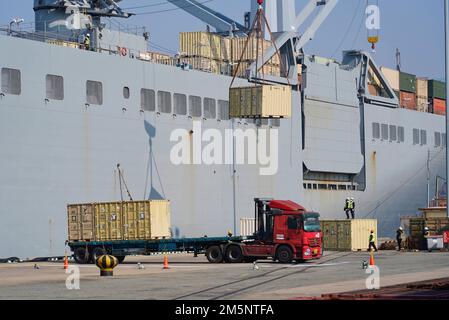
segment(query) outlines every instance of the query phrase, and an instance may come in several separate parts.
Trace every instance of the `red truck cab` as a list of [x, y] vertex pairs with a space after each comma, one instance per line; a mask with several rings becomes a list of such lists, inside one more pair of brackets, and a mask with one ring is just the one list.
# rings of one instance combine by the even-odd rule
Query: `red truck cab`
[[[286, 200], [259, 199], [255, 198], [255, 212], [256, 230], [254, 234], [254, 240], [251, 242], [245, 242], [240, 245], [241, 252], [246, 261], [251, 261], [257, 259], [270, 257], [283, 263], [289, 263], [294, 260], [301, 261], [315, 259], [322, 257], [322, 233], [320, 227], [319, 214], [315, 212], [309, 212], [302, 206], [292, 201]], [[232, 262], [233, 258], [233, 252], [238, 256], [237, 247], [232, 250], [226, 250], [226, 254], [227, 260]]]

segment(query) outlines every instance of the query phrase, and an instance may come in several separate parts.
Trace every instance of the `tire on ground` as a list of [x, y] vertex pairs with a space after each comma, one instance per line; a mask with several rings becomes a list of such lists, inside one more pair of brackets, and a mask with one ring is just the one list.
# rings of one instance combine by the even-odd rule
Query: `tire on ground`
[[219, 263], [223, 262], [223, 254], [221, 249], [220, 246], [216, 245], [214, 245], [207, 248], [206, 253], [206, 257], [210, 263]]
[[291, 263], [293, 260], [293, 253], [292, 249], [288, 246], [282, 245], [284, 246], [280, 246], [277, 250], [276, 256], [280, 263]]
[[240, 246], [236, 245], [229, 245], [226, 250], [226, 256], [225, 254], [226, 260], [227, 262], [232, 263], [238, 263], [242, 262], [244, 258], [242, 250]]
[[98, 258], [103, 255], [107, 254], [107, 251], [102, 247], [95, 247], [92, 251], [90, 255], [91, 257], [91, 262], [95, 264]]
[[79, 264], [85, 264], [89, 262], [89, 255], [88, 250], [84, 247], [79, 247], [75, 249], [74, 253], [74, 257], [75, 261]]

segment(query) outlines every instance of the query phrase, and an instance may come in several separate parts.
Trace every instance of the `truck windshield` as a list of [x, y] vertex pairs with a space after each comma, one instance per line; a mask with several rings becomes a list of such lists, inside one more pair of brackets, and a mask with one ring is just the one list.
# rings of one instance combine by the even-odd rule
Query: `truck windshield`
[[318, 213], [305, 213], [304, 216], [304, 230], [308, 232], [317, 232], [321, 230], [320, 228], [319, 215]]

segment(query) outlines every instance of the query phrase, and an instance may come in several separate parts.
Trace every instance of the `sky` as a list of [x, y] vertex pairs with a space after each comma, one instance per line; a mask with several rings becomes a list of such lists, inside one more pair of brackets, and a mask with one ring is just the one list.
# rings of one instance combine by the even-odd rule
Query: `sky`
[[[351, 49], [359, 49], [371, 51], [370, 45], [367, 41], [367, 31], [365, 27], [365, 10], [368, 2], [373, 5], [378, 3], [380, 10], [380, 39], [375, 53], [371, 53], [378, 65], [395, 68], [396, 62], [396, 48], [400, 49], [402, 70], [423, 77], [438, 79], [444, 79], [444, 0], [339, 0], [338, 5], [316, 33], [315, 37], [304, 49], [307, 54], [313, 54], [341, 59], [341, 51]], [[151, 50], [158, 51], [178, 52], [178, 33], [182, 31], [201, 31], [206, 29], [205, 24], [164, 0], [124, 0], [119, 3], [122, 8], [147, 7], [131, 9], [127, 11], [138, 14], [126, 20], [118, 19], [123, 24], [134, 26], [145, 26], [150, 33]], [[33, 0], [0, 0], [0, 25], [8, 24], [13, 17], [24, 18], [26, 22], [30, 23], [34, 21]], [[243, 16], [245, 11], [249, 11], [250, 5], [250, 0], [200, 0], [200, 2], [206, 1], [207, 6], [243, 24]], [[296, 0], [298, 12], [309, 0]]]

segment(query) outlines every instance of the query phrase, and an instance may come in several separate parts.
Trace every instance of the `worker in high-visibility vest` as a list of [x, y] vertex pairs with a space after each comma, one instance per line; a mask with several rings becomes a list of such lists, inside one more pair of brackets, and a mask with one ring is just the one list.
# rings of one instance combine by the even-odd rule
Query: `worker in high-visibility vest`
[[90, 34], [88, 34], [85, 36], [84, 43], [85, 50], [90, 50], [90, 46], [91, 42], [90, 38]]
[[376, 245], [376, 241], [374, 233], [374, 230], [371, 230], [369, 238], [369, 246], [368, 251], [371, 251], [372, 247], [377, 253], [378, 250]]
[[355, 217], [355, 205], [354, 198], [347, 197], [345, 203], [344, 211], [346, 212], [347, 219], [350, 219], [350, 213], [353, 220]]

